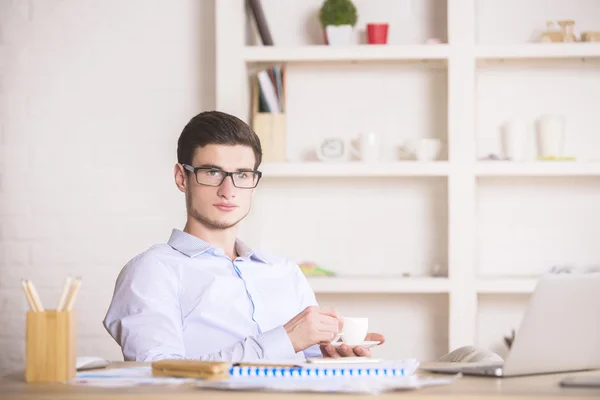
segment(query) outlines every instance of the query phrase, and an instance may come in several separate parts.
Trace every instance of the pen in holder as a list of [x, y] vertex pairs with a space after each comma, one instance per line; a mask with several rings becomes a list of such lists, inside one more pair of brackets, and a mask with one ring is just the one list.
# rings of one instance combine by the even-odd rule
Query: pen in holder
[[76, 377], [76, 321], [73, 309], [74, 302], [82, 280], [77, 277], [73, 282], [68, 276], [58, 306], [56, 310], [45, 310], [31, 281], [22, 279], [22, 284], [31, 310], [26, 313], [26, 356], [25, 381], [29, 383], [34, 382], [66, 382]]

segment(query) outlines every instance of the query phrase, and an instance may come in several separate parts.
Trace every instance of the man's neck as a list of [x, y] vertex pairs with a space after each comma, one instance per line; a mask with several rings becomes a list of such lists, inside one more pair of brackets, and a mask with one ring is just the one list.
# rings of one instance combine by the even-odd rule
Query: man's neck
[[233, 227], [226, 229], [212, 229], [205, 226], [193, 219], [189, 218], [184, 228], [184, 232], [199, 238], [213, 246], [223, 249], [228, 257], [233, 260], [237, 257], [237, 251], [236, 253], [235, 243], [237, 235], [237, 228]]

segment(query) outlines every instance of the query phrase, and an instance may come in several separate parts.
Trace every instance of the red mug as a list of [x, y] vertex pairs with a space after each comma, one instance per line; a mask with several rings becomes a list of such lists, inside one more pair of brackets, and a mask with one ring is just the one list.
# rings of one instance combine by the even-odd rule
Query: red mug
[[368, 23], [367, 26], [367, 38], [369, 44], [387, 44], [388, 32], [389, 23]]

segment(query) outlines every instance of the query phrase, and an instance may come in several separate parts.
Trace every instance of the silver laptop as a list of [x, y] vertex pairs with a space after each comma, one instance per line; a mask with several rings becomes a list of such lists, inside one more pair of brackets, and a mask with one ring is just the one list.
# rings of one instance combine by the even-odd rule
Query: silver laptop
[[453, 366], [422, 367], [423, 370], [444, 373], [462, 373], [466, 375], [505, 377], [586, 370], [600, 368], [600, 273], [551, 274], [546, 275], [540, 279], [532, 295], [510, 350], [505, 360], [499, 363], [476, 363]]

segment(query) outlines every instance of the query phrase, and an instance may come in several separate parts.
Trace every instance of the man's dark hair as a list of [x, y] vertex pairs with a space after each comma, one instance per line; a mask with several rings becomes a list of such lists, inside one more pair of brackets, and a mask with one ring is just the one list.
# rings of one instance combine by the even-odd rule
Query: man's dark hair
[[262, 152], [260, 140], [250, 126], [240, 119], [232, 115], [223, 112], [215, 111], [207, 111], [199, 114], [192, 118], [184, 128], [178, 140], [177, 157], [179, 163], [191, 165], [195, 152], [196, 148], [210, 144], [227, 145], [244, 145], [252, 148], [255, 156], [255, 170], [260, 165], [262, 158]]

